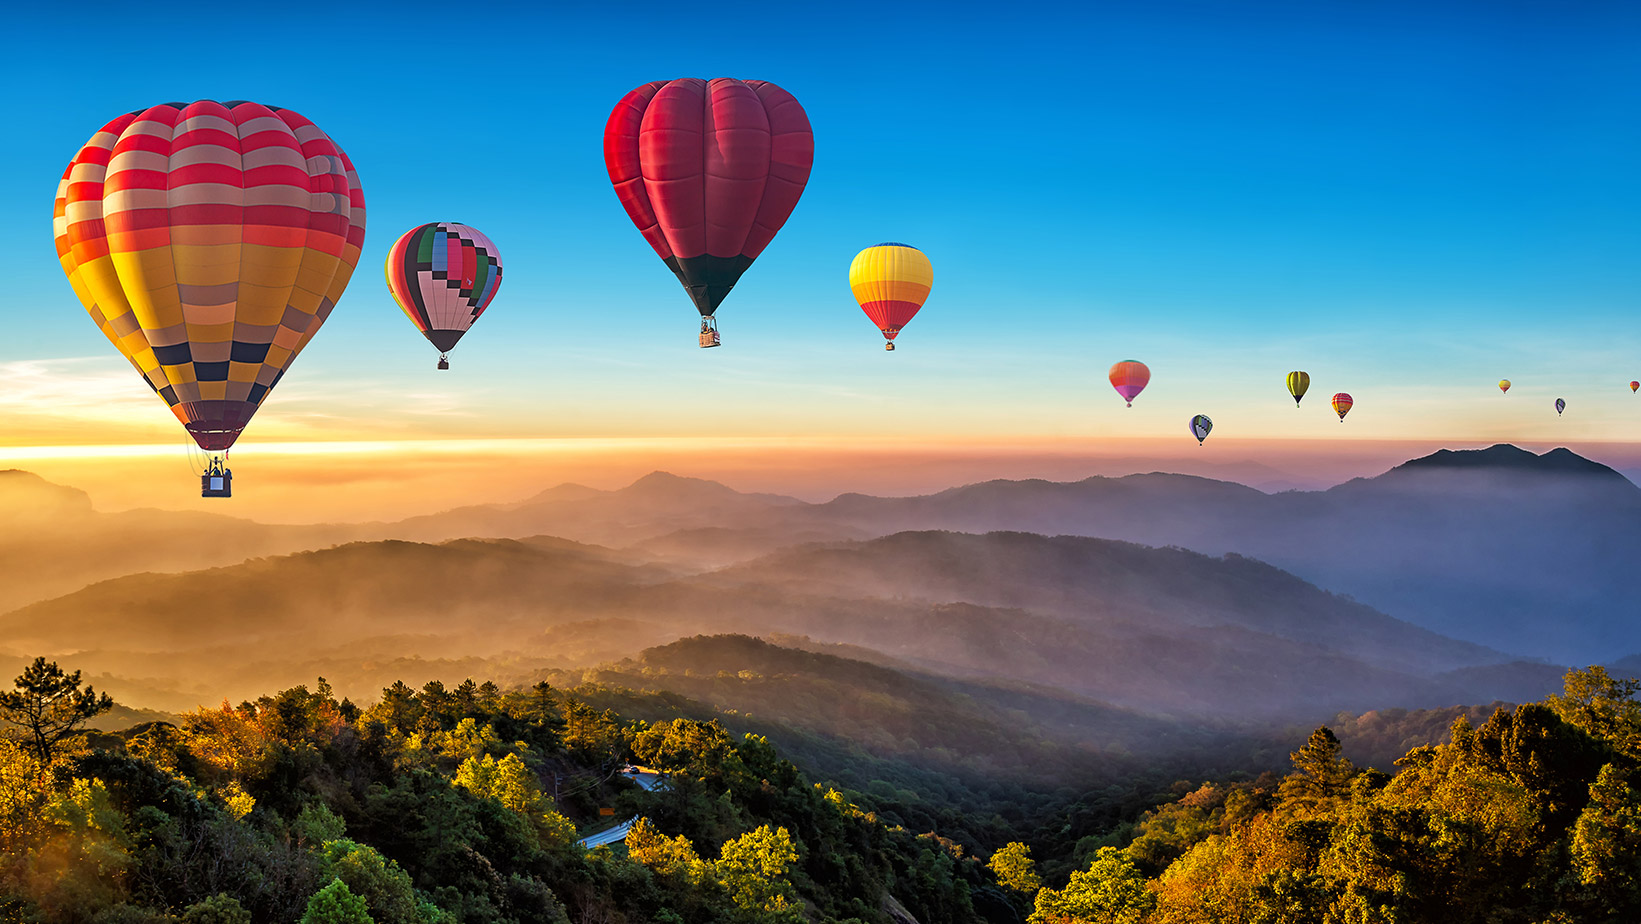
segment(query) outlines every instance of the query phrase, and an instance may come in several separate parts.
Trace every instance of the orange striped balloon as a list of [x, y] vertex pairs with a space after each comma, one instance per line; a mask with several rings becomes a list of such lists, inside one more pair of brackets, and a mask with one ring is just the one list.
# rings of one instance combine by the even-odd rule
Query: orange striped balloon
[[1336, 393], [1332, 399], [1332, 407], [1338, 415], [1341, 422], [1343, 422], [1346, 415], [1353, 405], [1353, 398], [1347, 393]]
[[76, 294], [100, 330], [165, 401], [202, 449], [219, 452], [231, 446], [264, 399], [329, 315], [351, 278], [364, 239], [365, 205], [356, 172], [344, 152], [321, 130], [296, 112], [243, 101], [168, 103], [115, 118], [89, 139], [72, 160], [58, 186], [53, 229], [60, 262]]

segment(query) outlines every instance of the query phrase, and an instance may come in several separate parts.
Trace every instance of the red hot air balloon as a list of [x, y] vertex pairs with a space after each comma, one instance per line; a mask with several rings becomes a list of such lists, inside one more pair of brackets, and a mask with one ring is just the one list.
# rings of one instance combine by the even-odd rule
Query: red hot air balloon
[[1641, 389], [1641, 381], [1632, 380], [1629, 384], [1633, 394], [1639, 389]]
[[1145, 364], [1136, 360], [1126, 360], [1113, 364], [1108, 373], [1108, 378], [1112, 386], [1131, 408], [1134, 399], [1145, 388], [1150, 378], [1150, 371]]
[[627, 94], [615, 107], [606, 124], [604, 143], [607, 171], [617, 194], [632, 221], [688, 291], [702, 318], [701, 347], [719, 346], [714, 314], [721, 302], [791, 214], [807, 183], [813, 160], [813, 135], [804, 109], [792, 95], [769, 81], [688, 78], [648, 83]]

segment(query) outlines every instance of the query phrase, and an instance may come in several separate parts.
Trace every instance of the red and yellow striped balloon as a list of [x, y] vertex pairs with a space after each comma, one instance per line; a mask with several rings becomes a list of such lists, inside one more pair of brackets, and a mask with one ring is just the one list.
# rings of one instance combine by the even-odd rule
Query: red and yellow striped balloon
[[1353, 405], [1353, 398], [1347, 393], [1336, 393], [1332, 399], [1332, 406], [1342, 422]]
[[894, 350], [893, 340], [922, 307], [932, 289], [932, 265], [924, 253], [910, 245], [890, 242], [866, 248], [852, 260], [849, 275], [850, 287], [861, 308], [886, 338], [886, 350]]
[[54, 235], [61, 264], [77, 296], [104, 334], [164, 400], [203, 450], [218, 451], [229, 448], [275, 384], [328, 317], [351, 278], [364, 239], [365, 205], [357, 174], [344, 152], [321, 130], [296, 112], [243, 101], [163, 104], [116, 118], [91, 137], [71, 161], [59, 185], [54, 209]]

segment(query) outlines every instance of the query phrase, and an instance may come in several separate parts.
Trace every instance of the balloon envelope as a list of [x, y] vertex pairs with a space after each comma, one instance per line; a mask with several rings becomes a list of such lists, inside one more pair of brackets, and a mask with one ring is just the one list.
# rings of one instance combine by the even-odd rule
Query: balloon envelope
[[1635, 392], [1639, 389], [1641, 389], [1641, 381], [1633, 381], [1633, 379], [1629, 384], [1633, 394]]
[[483, 233], [463, 224], [440, 222], [421, 225], [403, 234], [390, 248], [385, 264], [386, 280], [393, 298], [413, 324], [441, 353], [449, 351], [480, 317], [498, 290], [502, 274], [502, 263], [495, 245]]
[[1497, 384], [1502, 393], [1507, 393], [1512, 383], [1507, 379], [1503, 379]]
[[1291, 371], [1286, 378], [1287, 387], [1298, 407], [1301, 399], [1308, 390], [1310, 383], [1310, 377], [1306, 371]]
[[1353, 405], [1353, 398], [1347, 393], [1336, 393], [1332, 399], [1332, 406], [1342, 422]]
[[702, 317], [711, 317], [724, 298], [789, 217], [806, 186], [813, 160], [813, 137], [807, 115], [794, 97], [773, 83], [722, 78], [709, 81], [689, 78], [648, 83], [630, 92], [616, 105], [605, 126], [604, 147], [607, 172], [623, 207], [648, 242], [685, 287]]
[[1193, 417], [1190, 422], [1191, 433], [1199, 440], [1199, 446], [1203, 442], [1210, 433], [1213, 427], [1211, 419], [1205, 415], [1198, 415]]
[[1566, 407], [1566, 403], [1564, 399], [1558, 398], [1555, 402], [1555, 407], [1559, 417]]
[[1113, 364], [1108, 373], [1108, 378], [1115, 391], [1131, 406], [1133, 400], [1148, 384], [1150, 377], [1150, 371], [1144, 363], [1134, 360], [1126, 360]]
[[932, 289], [932, 266], [925, 253], [907, 244], [888, 242], [864, 249], [853, 259], [849, 273], [849, 282], [853, 294], [862, 309], [888, 341], [893, 341], [903, 327], [917, 314]]
[[64, 173], [55, 200], [54, 236], [63, 270], [88, 313], [205, 451], [229, 449], [268, 394], [330, 314], [356, 266], [365, 231], [365, 203], [356, 172], [344, 152], [319, 128], [294, 111], [243, 101], [205, 101], [159, 105], [112, 119], [83, 145]]

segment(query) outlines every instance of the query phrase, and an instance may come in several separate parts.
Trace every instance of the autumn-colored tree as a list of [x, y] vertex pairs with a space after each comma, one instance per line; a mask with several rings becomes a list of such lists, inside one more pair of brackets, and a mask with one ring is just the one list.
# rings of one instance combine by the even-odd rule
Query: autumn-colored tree
[[1571, 848], [1574, 868], [1581, 882], [1590, 889], [1599, 910], [1611, 920], [1641, 920], [1641, 807], [1640, 774], [1609, 764], [1602, 768], [1590, 790], [1591, 798], [1575, 823]]
[[54, 662], [39, 657], [14, 680], [14, 690], [0, 692], [0, 720], [22, 729], [25, 745], [41, 763], [51, 764], [60, 742], [79, 731], [93, 717], [113, 709], [114, 701], [107, 693], [99, 695], [89, 686], [81, 689], [81, 672], [66, 673]]
[[799, 858], [789, 832], [785, 827], [772, 828], [767, 824], [723, 844], [718, 861], [713, 864], [715, 873], [729, 894], [736, 908], [745, 916], [760, 922], [802, 922], [802, 903], [787, 876], [790, 868]]
[[1028, 846], [1018, 842], [1010, 842], [993, 853], [987, 864], [1000, 884], [1016, 892], [1028, 895], [1035, 894], [1042, 884]]

